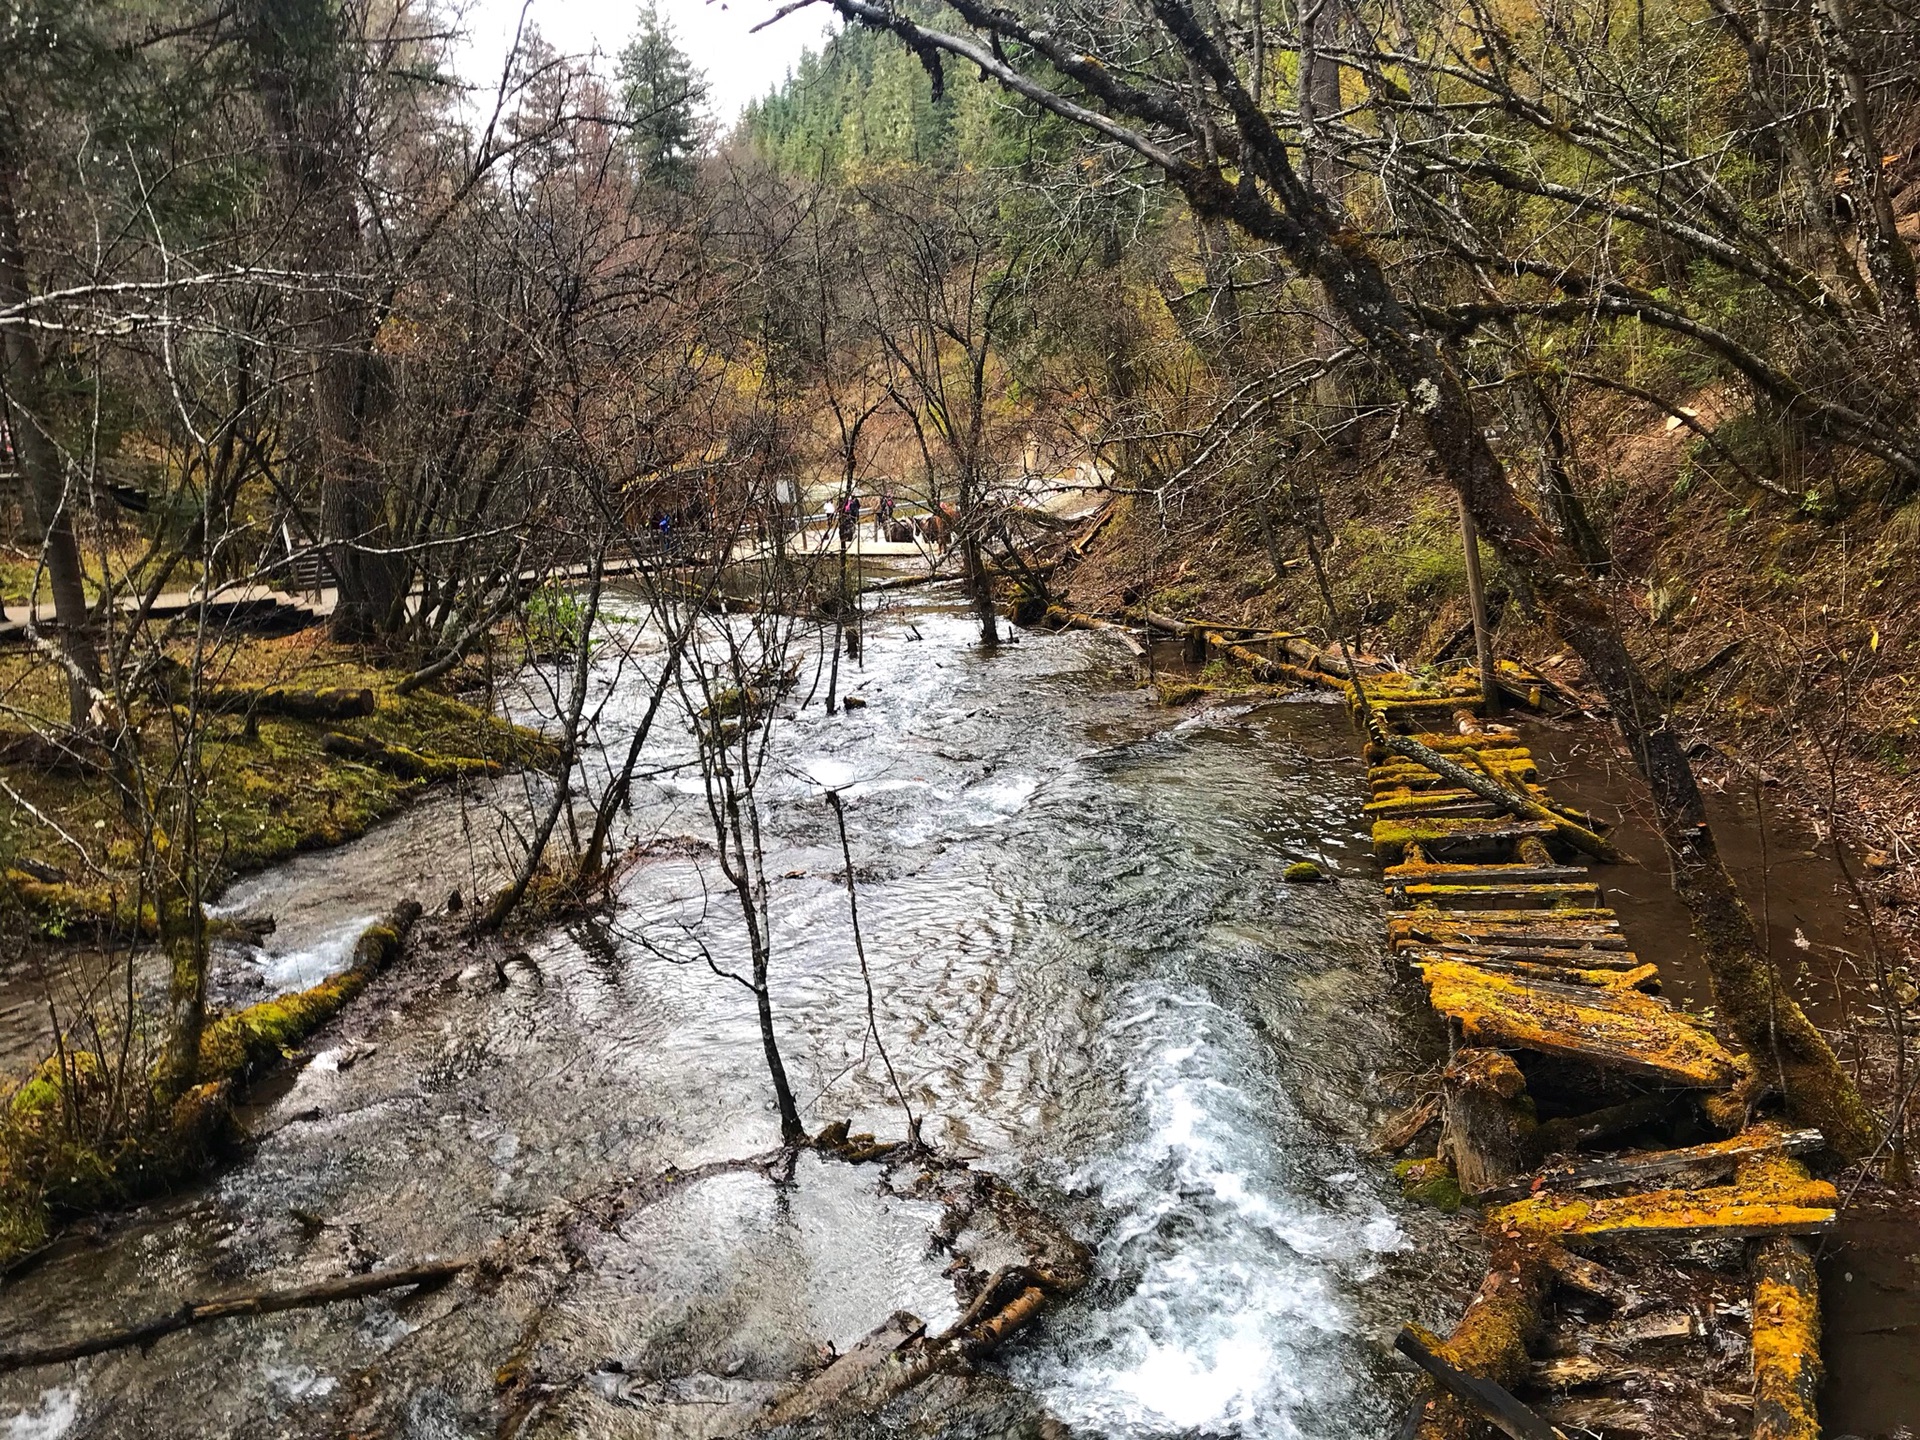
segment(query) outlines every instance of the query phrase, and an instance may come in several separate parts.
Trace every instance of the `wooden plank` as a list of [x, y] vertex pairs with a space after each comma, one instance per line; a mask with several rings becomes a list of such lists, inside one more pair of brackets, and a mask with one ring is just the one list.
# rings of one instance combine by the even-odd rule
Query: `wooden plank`
[[1554, 835], [1556, 827], [1545, 821], [1504, 818], [1482, 819], [1431, 819], [1382, 820], [1373, 824], [1372, 837], [1375, 854], [1386, 863], [1401, 863], [1408, 845], [1417, 845], [1433, 860], [1506, 859], [1508, 849], [1528, 837], [1545, 839]]
[[1455, 959], [1478, 963], [1506, 961], [1537, 964], [1544, 967], [1577, 970], [1631, 971], [1642, 968], [1643, 963], [1633, 951], [1595, 946], [1509, 944], [1456, 941], [1435, 942], [1409, 937], [1396, 937], [1390, 941], [1393, 952], [1430, 960]]
[[1644, 1075], [1672, 1084], [1716, 1088], [1732, 1083], [1739, 1073], [1733, 1057], [1703, 1026], [1665, 1003], [1630, 989], [1597, 990], [1496, 974], [1462, 961], [1426, 964], [1423, 973], [1434, 1008], [1459, 1021], [1471, 1039], [1538, 1050]]
[[1776, 1126], [1758, 1126], [1730, 1139], [1664, 1151], [1639, 1152], [1544, 1167], [1533, 1177], [1488, 1193], [1483, 1199], [1494, 1202], [1519, 1199], [1538, 1186], [1562, 1193], [1592, 1190], [1667, 1178], [1682, 1172], [1692, 1172], [1694, 1179], [1703, 1179], [1715, 1172], [1731, 1173], [1739, 1163], [1763, 1155], [1801, 1156], [1821, 1149], [1825, 1140], [1818, 1129], [1784, 1130]]
[[1553, 911], [1496, 909], [1449, 911], [1422, 908], [1388, 916], [1389, 935], [1393, 940], [1417, 939], [1439, 944], [1489, 944], [1626, 950], [1628, 944], [1611, 911], [1584, 911], [1563, 907]]
[[1397, 882], [1422, 881], [1442, 883], [1488, 883], [1500, 881], [1517, 881], [1525, 883], [1548, 883], [1560, 881], [1574, 881], [1589, 878], [1590, 872], [1582, 866], [1540, 865], [1527, 863], [1467, 865], [1450, 865], [1403, 863], [1385, 868], [1384, 876], [1390, 888]]
[[1695, 1189], [1669, 1189], [1605, 1198], [1547, 1192], [1487, 1210], [1488, 1224], [1498, 1230], [1548, 1239], [1741, 1237], [1816, 1233], [1833, 1224], [1839, 1195], [1832, 1184], [1811, 1178], [1799, 1163], [1783, 1158], [1743, 1165], [1733, 1184]]
[[1414, 966], [1423, 970], [1429, 965], [1466, 963], [1493, 974], [1509, 976], [1523, 980], [1562, 984], [1604, 991], [1618, 989], [1658, 990], [1658, 966], [1646, 963], [1630, 968], [1586, 968], [1503, 957], [1473, 956], [1456, 953], [1428, 953], [1401, 951]]
[[1502, 905], [1516, 905], [1531, 902], [1548, 911], [1562, 905], [1585, 905], [1597, 903], [1601, 897], [1599, 885], [1589, 882], [1534, 884], [1510, 883], [1487, 885], [1449, 885], [1418, 883], [1397, 887], [1393, 894], [1409, 905], [1432, 904], [1460, 905], [1484, 902]]

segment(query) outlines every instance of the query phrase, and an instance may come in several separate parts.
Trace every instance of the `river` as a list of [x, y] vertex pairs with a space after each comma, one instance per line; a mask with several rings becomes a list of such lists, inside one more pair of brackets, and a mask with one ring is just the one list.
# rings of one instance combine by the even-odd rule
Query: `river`
[[[1405, 1319], [1444, 1324], [1478, 1274], [1435, 1217], [1402, 1203], [1366, 1136], [1404, 1093], [1432, 1037], [1382, 961], [1382, 911], [1359, 812], [1365, 788], [1344, 711], [1309, 700], [1181, 716], [1154, 706], [1125, 653], [1098, 635], [1028, 635], [986, 656], [952, 595], [933, 589], [871, 625], [861, 667], [841, 680], [867, 707], [831, 717], [817, 703], [783, 713], [762, 798], [774, 919], [773, 986], [780, 1038], [808, 1126], [843, 1117], [884, 1136], [904, 1129], [867, 1022], [826, 785], [843, 793], [880, 1035], [929, 1141], [1008, 1177], [1093, 1247], [1095, 1280], [954, 1400], [921, 1401], [917, 1433], [1371, 1438], [1390, 1433], [1411, 1392], [1388, 1342]], [[0, 1379], [0, 1437], [699, 1434], [713, 1401], [771, 1386], [905, 1308], [938, 1326], [957, 1313], [929, 1203], [885, 1192], [878, 1167], [805, 1159], [784, 1186], [756, 1168], [716, 1166], [779, 1142], [749, 994], [719, 974], [739, 949], [710, 860], [685, 841], [708, 826], [684, 725], [664, 724], [630, 817], [634, 835], [655, 841], [603, 916], [521, 939], [525, 955], [500, 966], [441, 929], [248, 1109], [248, 1152], [201, 1187], [111, 1222], [5, 1286], [0, 1340], [74, 1334], [228, 1287], [295, 1282], [480, 1248], [580, 1212], [624, 1178], [714, 1166], [559, 1251], [535, 1243], [488, 1284], [203, 1326], [152, 1347]], [[311, 982], [341, 964], [356, 928], [407, 893], [433, 908], [496, 877], [502, 826], [538, 793], [514, 778], [435, 797], [343, 849], [301, 858], [234, 887], [221, 908], [280, 922], [267, 949], [222, 951], [220, 992], [232, 1001]], [[599, 745], [622, 751], [645, 687], [605, 664]], [[541, 1392], [517, 1431], [500, 1430], [503, 1390]], [[1301, 857], [1323, 865], [1333, 884], [1287, 885], [1280, 872]]]

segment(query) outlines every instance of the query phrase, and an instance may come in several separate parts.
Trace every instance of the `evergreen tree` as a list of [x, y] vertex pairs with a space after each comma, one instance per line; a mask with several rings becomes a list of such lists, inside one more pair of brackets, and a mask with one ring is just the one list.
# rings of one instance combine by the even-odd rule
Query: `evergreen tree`
[[640, 9], [638, 29], [619, 57], [617, 71], [624, 117], [629, 126], [629, 141], [648, 179], [675, 189], [691, 188], [694, 158], [703, 138], [708, 83], [676, 41], [670, 24], [651, 0]]

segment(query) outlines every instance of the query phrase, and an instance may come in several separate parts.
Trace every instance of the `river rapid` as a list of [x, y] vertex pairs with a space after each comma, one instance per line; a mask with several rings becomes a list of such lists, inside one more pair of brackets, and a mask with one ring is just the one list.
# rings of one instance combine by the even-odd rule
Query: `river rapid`
[[[1125, 653], [1098, 635], [1027, 635], [987, 656], [953, 597], [933, 589], [870, 625], [862, 663], [840, 679], [867, 707], [834, 716], [789, 696], [761, 797], [772, 889], [774, 1003], [784, 1055], [809, 1128], [837, 1119], [894, 1138], [904, 1126], [868, 1024], [827, 787], [843, 794], [879, 1035], [930, 1143], [1007, 1177], [1092, 1247], [1095, 1280], [971, 1383], [936, 1389], [871, 1422], [871, 1433], [1297, 1437], [1324, 1440], [1390, 1435], [1411, 1391], [1389, 1348], [1398, 1324], [1452, 1314], [1477, 1271], [1432, 1215], [1408, 1209], [1366, 1143], [1431, 1041], [1382, 961], [1383, 920], [1360, 817], [1364, 780], [1343, 710], [1309, 701], [1182, 715], [1154, 707]], [[789, 1181], [737, 1161], [779, 1144], [750, 994], [713, 970], [736, 962], [740, 924], [696, 838], [710, 831], [683, 719], [664, 719], [627, 823], [652, 852], [625, 875], [608, 914], [523, 938], [507, 963], [436, 930], [248, 1110], [249, 1151], [203, 1186], [110, 1223], [0, 1288], [0, 1341], [47, 1340], [170, 1309], [183, 1298], [483, 1250], [514, 1257], [491, 1284], [206, 1325], [141, 1350], [0, 1378], [0, 1440], [119, 1436], [703, 1435], [718, 1402], [761, 1394], [905, 1308], [937, 1328], [958, 1314], [930, 1203], [887, 1193], [878, 1168], [803, 1157]], [[342, 964], [357, 928], [409, 893], [432, 909], [497, 881], [505, 831], [524, 826], [538, 786], [512, 778], [437, 796], [346, 848], [307, 856], [233, 887], [221, 909], [278, 919], [267, 949], [222, 952], [219, 990], [231, 1002], [307, 984]], [[620, 1184], [675, 1168], [699, 1172], [556, 1247], [529, 1242]], [[598, 745], [620, 754], [647, 696], [641, 677], [600, 664]], [[1323, 865], [1334, 884], [1287, 885], [1280, 872], [1302, 857]], [[523, 719], [552, 710], [537, 683], [522, 690]]]

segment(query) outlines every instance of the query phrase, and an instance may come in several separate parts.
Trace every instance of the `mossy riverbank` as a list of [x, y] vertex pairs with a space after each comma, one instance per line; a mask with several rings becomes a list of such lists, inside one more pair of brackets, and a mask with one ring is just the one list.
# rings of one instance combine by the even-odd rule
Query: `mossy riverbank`
[[[153, 700], [130, 719], [147, 775], [179, 777], [189, 733], [198, 748], [197, 833], [205, 883], [212, 894], [235, 876], [270, 866], [303, 851], [339, 845], [362, 834], [443, 778], [551, 763], [555, 748], [546, 739], [451, 696], [420, 691], [402, 697], [392, 691], [393, 678], [311, 635], [247, 640], [220, 666], [220, 714], [200, 714], [191, 729]], [[154, 931], [154, 911], [140, 880], [155, 853], [173, 842], [164, 832], [145, 836], [103, 761], [55, 767], [20, 759], [0, 764], [0, 776], [19, 798], [0, 825], [0, 901], [43, 938], [60, 939]], [[362, 713], [307, 716], [286, 713], [285, 691], [296, 683], [303, 691], [365, 695]], [[0, 662], [0, 683], [18, 708], [51, 710], [63, 697], [36, 695], [25, 656]]]

